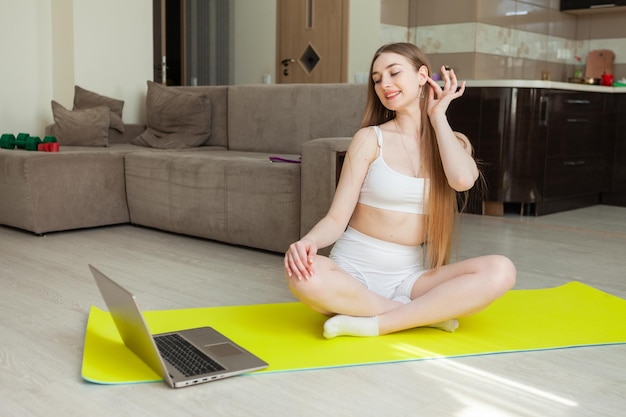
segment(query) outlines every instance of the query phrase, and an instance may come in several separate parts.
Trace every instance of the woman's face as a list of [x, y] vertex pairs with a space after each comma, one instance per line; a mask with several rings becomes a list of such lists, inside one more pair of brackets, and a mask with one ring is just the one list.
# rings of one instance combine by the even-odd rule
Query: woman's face
[[415, 102], [419, 98], [421, 87], [426, 82], [427, 72], [422, 70], [426, 66], [422, 66], [418, 71], [409, 60], [402, 55], [390, 52], [384, 52], [374, 62], [372, 68], [372, 77], [375, 91], [381, 102], [387, 109], [394, 110]]

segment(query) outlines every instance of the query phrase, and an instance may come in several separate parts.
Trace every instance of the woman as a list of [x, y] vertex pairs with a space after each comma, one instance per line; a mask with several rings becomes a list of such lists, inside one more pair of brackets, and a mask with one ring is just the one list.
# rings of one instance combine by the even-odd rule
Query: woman
[[[450, 102], [464, 94], [465, 82], [459, 86], [454, 71], [442, 69], [443, 89], [432, 78], [426, 57], [414, 44], [396, 43], [383, 46], [375, 53], [371, 65], [367, 104], [361, 129], [354, 136], [348, 148], [336, 192], [327, 215], [300, 240], [292, 244], [286, 253], [284, 263], [289, 288], [295, 296], [315, 310], [332, 317], [324, 324], [324, 336], [330, 338], [342, 335], [359, 336], [375, 336], [427, 325], [454, 332], [458, 325], [456, 318], [478, 312], [512, 287], [515, 282], [516, 269], [509, 259], [498, 255], [484, 256], [449, 264], [454, 222], [457, 212], [456, 194], [470, 189], [480, 175], [467, 136], [452, 131], [445, 114]], [[335, 243], [329, 258], [317, 254], [317, 250]]]

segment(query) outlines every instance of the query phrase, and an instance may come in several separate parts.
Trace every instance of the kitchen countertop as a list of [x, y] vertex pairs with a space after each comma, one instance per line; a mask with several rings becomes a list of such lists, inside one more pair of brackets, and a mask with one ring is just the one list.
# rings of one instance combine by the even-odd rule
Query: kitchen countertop
[[511, 79], [506, 80], [466, 80], [466, 87], [482, 87], [527, 88], [536, 88], [553, 89], [577, 91], [611, 93], [626, 93], [626, 87], [610, 87], [598, 85], [594, 85], [553, 81], [535, 80], [525, 80], [521, 79], [517, 80]]

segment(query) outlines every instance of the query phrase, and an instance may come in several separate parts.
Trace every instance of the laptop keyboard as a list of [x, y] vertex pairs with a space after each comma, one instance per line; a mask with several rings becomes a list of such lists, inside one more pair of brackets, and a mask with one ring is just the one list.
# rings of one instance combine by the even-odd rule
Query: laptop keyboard
[[154, 339], [163, 358], [166, 360], [186, 377], [190, 377], [207, 373], [224, 370], [222, 366], [202, 353], [194, 346], [177, 333], [157, 336]]

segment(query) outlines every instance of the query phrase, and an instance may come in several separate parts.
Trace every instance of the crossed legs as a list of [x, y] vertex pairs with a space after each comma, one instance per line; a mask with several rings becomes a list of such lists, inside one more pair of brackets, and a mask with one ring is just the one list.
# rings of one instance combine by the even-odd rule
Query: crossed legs
[[443, 323], [444, 330], [448, 330], [449, 320], [473, 314], [483, 309], [514, 286], [516, 273], [514, 265], [508, 258], [497, 255], [483, 256], [444, 266], [436, 271], [432, 270], [421, 276], [413, 286], [411, 293], [411, 301], [407, 303], [391, 300], [372, 292], [349, 274], [338, 267], [328, 258], [318, 255], [315, 259], [315, 274], [308, 280], [301, 280], [287, 277], [289, 288], [296, 297], [315, 310], [328, 315], [336, 315], [325, 324], [325, 337], [333, 337], [342, 335], [365, 336], [383, 335], [407, 329]]

